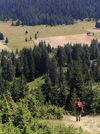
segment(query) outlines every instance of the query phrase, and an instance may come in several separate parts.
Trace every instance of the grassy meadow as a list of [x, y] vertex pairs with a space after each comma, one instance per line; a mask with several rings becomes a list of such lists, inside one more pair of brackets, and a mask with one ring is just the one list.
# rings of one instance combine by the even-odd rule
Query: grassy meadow
[[[72, 25], [58, 25], [54, 27], [44, 25], [32, 26], [11, 26], [12, 21], [4, 22], [0, 21], [0, 32], [2, 32], [3, 33], [5, 38], [7, 37], [9, 42], [7, 45], [12, 51], [15, 51], [17, 47], [18, 51], [19, 50], [23, 48], [24, 47], [29, 47], [27, 48], [34, 47], [34, 41], [29, 41], [30, 39], [30, 35], [33, 39], [35, 35], [36, 34], [38, 30], [39, 34], [37, 36], [37, 38], [42, 38], [58, 36], [62, 36], [71, 35], [82, 34], [87, 33], [87, 29], [91, 29], [95, 28], [95, 21], [89, 21], [91, 22], [85, 21], [78, 21], [76, 24]], [[100, 38], [100, 33], [95, 33], [94, 37], [98, 38], [99, 40]], [[28, 42], [25, 42], [25, 38], [27, 37]], [[28, 34], [25, 34], [26, 29], [28, 32]], [[2, 43], [4, 44], [5, 42], [3, 41]]]

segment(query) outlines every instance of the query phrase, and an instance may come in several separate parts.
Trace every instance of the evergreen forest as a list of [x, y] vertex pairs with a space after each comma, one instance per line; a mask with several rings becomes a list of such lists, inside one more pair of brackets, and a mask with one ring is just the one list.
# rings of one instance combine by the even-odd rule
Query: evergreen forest
[[[83, 44], [65, 44], [64, 47], [58, 46], [57, 48], [53, 48], [48, 44], [44, 41], [39, 42], [39, 44], [33, 48], [24, 48], [20, 51], [16, 50], [16, 53], [11, 52], [11, 53], [4, 50], [0, 53], [0, 113], [0, 132], [3, 134], [7, 133], [14, 134], [32, 134], [30, 133], [37, 134], [35, 133], [42, 134], [66, 134], [64, 133], [71, 134], [77, 134], [77, 132], [72, 126], [64, 127], [51, 128], [47, 123], [44, 123], [40, 120], [46, 120], [50, 119], [57, 120], [61, 120], [65, 114], [75, 115], [74, 111], [74, 107], [77, 96], [81, 99], [84, 108], [82, 116], [89, 114], [90, 115], [96, 114], [100, 114], [100, 91], [99, 86], [100, 80], [100, 44], [97, 39], [92, 39], [90, 47], [86, 44], [82, 45]], [[39, 86], [35, 88], [29, 88], [28, 83], [33, 81], [40, 76], [43, 76], [44, 83]]]
[[16, 26], [21, 25], [39, 25], [44, 24], [54, 26], [52, 25], [61, 24], [74, 24], [74, 19], [77, 20], [79, 19], [82, 20], [86, 18], [88, 18], [88, 21], [90, 21], [92, 17], [95, 20], [99, 20], [100, 18], [100, 1], [98, 0], [62, 0], [40, 0], [15, 0], [17, 1], [11, 0], [0, 0], [0, 20], [7, 21], [11, 19], [12, 19], [12, 21], [18, 20]]

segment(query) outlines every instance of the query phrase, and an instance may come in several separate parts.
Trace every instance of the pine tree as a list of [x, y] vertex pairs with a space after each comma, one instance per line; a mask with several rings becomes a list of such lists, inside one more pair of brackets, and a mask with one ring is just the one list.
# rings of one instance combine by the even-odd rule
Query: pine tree
[[65, 52], [63, 48], [60, 46], [58, 46], [57, 51], [56, 58], [59, 64], [59, 66], [64, 66], [64, 64], [66, 60]]
[[15, 102], [18, 102], [20, 98], [20, 89], [17, 81], [14, 77], [14, 79], [11, 85], [11, 93], [12, 97]]
[[7, 79], [8, 81], [12, 81], [14, 76], [15, 76], [15, 69], [13, 65], [12, 66], [12, 62], [9, 58], [7, 65]]
[[37, 33], [35, 33], [35, 39], [37, 39]]
[[8, 40], [7, 36], [5, 40], [6, 46], [8, 42]]
[[[59, 82], [59, 77], [57, 75], [57, 62], [55, 58], [56, 57], [53, 57], [50, 62], [48, 73], [53, 85], [54, 86], [58, 84]], [[57, 83], [57, 81], [58, 81], [58, 82]]]
[[64, 107], [65, 109], [67, 100], [68, 94], [68, 92], [66, 88], [66, 82], [63, 82], [60, 86], [58, 100], [58, 104], [60, 107]]
[[75, 114], [74, 112], [75, 104], [75, 103], [77, 99], [76, 89], [74, 89], [71, 95], [70, 106], [69, 108], [72, 113]]
[[[6, 62], [4, 62], [2, 61], [3, 68], [2, 66], [2, 73], [1, 73], [3, 78], [6, 80], [7, 80], [8, 73], [7, 64], [7, 59]], [[4, 64], [5, 65], [3, 65], [3, 64]]]
[[27, 52], [27, 56], [29, 69], [29, 81], [33, 81], [35, 77], [35, 66], [34, 59], [32, 53], [32, 49], [29, 49]]
[[52, 84], [48, 76], [46, 76], [45, 81], [45, 83], [43, 85], [42, 83], [41, 90], [43, 94], [45, 99], [45, 103], [51, 101], [52, 96], [51, 92], [52, 88]]
[[76, 89], [76, 93], [78, 97], [79, 97], [83, 96], [81, 94], [83, 90], [83, 80], [82, 71], [78, 62], [74, 62], [72, 72], [72, 77], [70, 79], [69, 84], [70, 88], [70, 92], [73, 92], [74, 89]]
[[2, 55], [1, 62], [1, 66], [3, 67], [7, 62], [7, 61], [6, 57]]
[[4, 38], [4, 37], [3, 33], [0, 33], [0, 40], [3, 40]]
[[59, 85], [63, 84], [65, 80], [63, 70], [62, 66], [60, 66], [60, 74]]
[[23, 74], [22, 74], [18, 82], [20, 91], [19, 94], [20, 99], [22, 99], [28, 94], [29, 88], [27, 84], [26, 80]]
[[15, 55], [12, 51], [11, 53], [11, 57], [12, 63], [14, 66], [16, 63]]
[[4, 97], [3, 102], [2, 114], [1, 119], [2, 117], [2, 123], [6, 123], [9, 122], [10, 119], [9, 118], [10, 107], [9, 106], [6, 98], [4, 94], [3, 96]]
[[21, 64], [19, 59], [17, 59], [16, 62], [16, 74], [15, 72], [16, 77], [20, 77], [22, 74], [23, 73]]
[[28, 62], [26, 56], [24, 58], [24, 63], [23, 70], [25, 77], [28, 82], [29, 79], [29, 69]]
[[25, 42], [27, 42], [27, 36], [25, 39]]
[[41, 53], [40, 69], [41, 73], [41, 74], [45, 74], [47, 72], [49, 64], [49, 56], [47, 50], [44, 48]]

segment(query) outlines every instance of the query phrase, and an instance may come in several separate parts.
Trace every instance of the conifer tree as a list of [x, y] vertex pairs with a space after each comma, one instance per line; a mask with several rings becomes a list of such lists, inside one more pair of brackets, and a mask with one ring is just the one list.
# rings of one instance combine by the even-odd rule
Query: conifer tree
[[23, 73], [21, 64], [19, 59], [17, 59], [16, 62], [16, 74], [15, 72], [16, 77], [20, 77], [22, 74]]
[[68, 92], [66, 88], [66, 82], [63, 82], [60, 86], [59, 90], [58, 103], [59, 106], [62, 107], [66, 108], [67, 99], [68, 95]]
[[12, 81], [14, 76], [15, 76], [15, 69], [13, 65], [12, 64], [11, 58], [10, 60], [9, 58], [7, 65], [7, 79], [8, 81]]
[[33, 81], [35, 77], [35, 66], [34, 59], [32, 53], [32, 49], [28, 49], [30, 50], [27, 50], [27, 56], [29, 69], [29, 80], [27, 81]]
[[54, 87], [57, 83], [57, 78], [59, 82], [59, 77], [57, 75], [57, 62], [55, 58], [56, 57], [53, 57], [50, 62], [49, 68], [48, 72], [49, 71], [48, 73]]
[[59, 85], [63, 84], [65, 80], [63, 70], [62, 66], [60, 66], [60, 74]]
[[58, 46], [57, 51], [56, 58], [59, 64], [59, 67], [61, 64], [63, 67], [66, 60], [65, 52], [63, 48], [60, 46]]
[[42, 83], [41, 90], [43, 93], [45, 99], [45, 103], [51, 101], [52, 95], [51, 93], [52, 89], [52, 84], [48, 76], [46, 76], [45, 81], [45, 83], [43, 85]]
[[3, 102], [2, 114], [1, 119], [2, 117], [2, 123], [6, 123], [9, 122], [10, 119], [9, 118], [10, 107], [9, 106], [7, 100], [5, 96], [5, 94], [2, 96], [4, 97]]
[[15, 55], [12, 51], [11, 53], [11, 57], [12, 63], [14, 66], [16, 62]]
[[3, 40], [4, 38], [4, 37], [3, 33], [0, 33], [0, 40]]
[[80, 68], [79, 62], [75, 61], [73, 65], [72, 73], [72, 77], [70, 79], [69, 84], [70, 88], [70, 92], [73, 92], [74, 89], [76, 89], [76, 92], [77, 96], [81, 97], [82, 95], [81, 94], [83, 90], [83, 79], [81, 67]]
[[20, 97], [20, 99], [22, 99], [28, 94], [29, 88], [27, 84], [26, 80], [23, 74], [22, 74], [18, 82], [20, 91], [19, 93]]
[[11, 85], [11, 93], [12, 97], [15, 102], [18, 102], [20, 98], [20, 88], [18, 83], [16, 79], [14, 77], [14, 79]]
[[8, 40], [7, 36], [5, 40], [6, 46], [8, 42]]
[[95, 81], [98, 82], [100, 81], [100, 60], [98, 58], [97, 63], [97, 64], [95, 68]]
[[25, 77], [28, 82], [29, 79], [29, 69], [28, 62], [26, 56], [24, 58], [24, 63], [23, 70]]
[[72, 113], [75, 114], [74, 112], [75, 104], [75, 103], [77, 99], [76, 89], [74, 87], [74, 89], [71, 95], [70, 106], [70, 108], [69, 108]]
[[45, 74], [47, 72], [49, 64], [49, 57], [48, 53], [46, 49], [43, 49], [41, 53], [41, 57], [40, 68], [41, 74]]
[[1, 63], [2, 68], [7, 62], [7, 60], [5, 56], [3, 55], [2, 54]]
[[[8, 72], [7, 66], [7, 62], [4, 62], [4, 64], [2, 68], [2, 73], [1, 73], [3, 78], [6, 80], [7, 80]], [[7, 60], [6, 59], [6, 61], [7, 61]], [[3, 64], [3, 63], [2, 62], [2, 64]]]

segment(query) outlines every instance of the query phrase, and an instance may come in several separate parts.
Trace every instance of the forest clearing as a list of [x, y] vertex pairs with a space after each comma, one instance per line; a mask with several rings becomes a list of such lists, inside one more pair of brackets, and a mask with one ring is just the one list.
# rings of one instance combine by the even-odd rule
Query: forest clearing
[[[90, 45], [92, 39], [95, 38], [100, 39], [100, 32], [96, 32], [94, 31], [98, 31], [98, 29], [94, 29], [95, 27], [95, 21], [89, 21], [91, 22], [85, 21], [77, 21], [76, 24], [72, 25], [68, 25], [62, 24], [64, 25], [60, 25], [52, 26], [54, 27], [44, 25], [28, 26], [11, 26], [12, 21], [4, 22], [0, 21], [0, 32], [3, 33], [3, 34], [6, 39], [6, 37], [8, 38], [8, 42], [7, 46], [13, 51], [16, 51], [16, 49], [20, 50], [25, 47], [30, 48], [30, 47], [33, 48], [34, 46], [34, 44], [38, 44], [41, 40], [45, 41], [48, 45], [48, 42], [52, 47], [56, 47], [59, 45], [64, 46], [64, 44], [69, 43], [79, 43], [86, 44]], [[90, 31], [90, 35], [88, 37], [87, 34], [88, 30]], [[35, 35], [38, 31], [37, 37], [37, 41], [35, 38]], [[34, 40], [32, 41], [31, 39], [30, 41], [30, 37]], [[4, 43], [6, 42], [2, 41], [3, 44], [6, 44]], [[27, 34], [24, 33], [27, 31]], [[27, 41], [24, 40], [27, 38]], [[94, 36], [93, 35], [94, 32]]]

